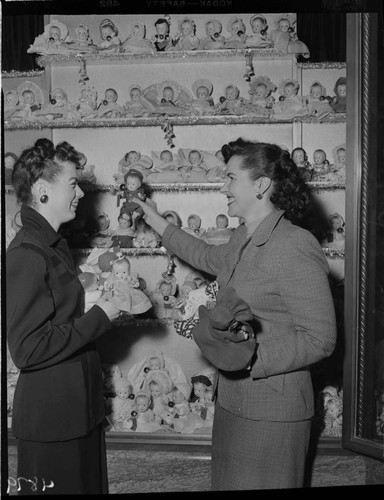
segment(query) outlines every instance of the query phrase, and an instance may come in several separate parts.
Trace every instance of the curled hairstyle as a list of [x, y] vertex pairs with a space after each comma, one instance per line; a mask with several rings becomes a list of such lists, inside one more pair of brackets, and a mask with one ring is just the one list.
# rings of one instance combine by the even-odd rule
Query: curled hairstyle
[[250, 141], [240, 138], [235, 141], [230, 142], [222, 147], [222, 152], [226, 164], [234, 156], [239, 156], [242, 160], [240, 168], [249, 172], [250, 179], [254, 181], [261, 177], [267, 177], [273, 181], [274, 187], [270, 200], [276, 208], [286, 211], [284, 216], [294, 224], [302, 227], [312, 232], [318, 240], [322, 241], [329, 230], [329, 222], [325, 213], [302, 178], [298, 168], [291, 158], [289, 152], [274, 144]]
[[16, 163], [12, 172], [12, 182], [18, 202], [21, 204], [33, 205], [32, 187], [40, 178], [50, 183], [54, 182], [56, 178], [63, 169], [62, 162], [71, 162], [75, 164], [76, 168], [80, 168], [81, 155], [75, 148], [65, 141], [61, 142], [55, 147], [51, 140], [43, 138], [37, 140], [33, 146], [23, 151]]

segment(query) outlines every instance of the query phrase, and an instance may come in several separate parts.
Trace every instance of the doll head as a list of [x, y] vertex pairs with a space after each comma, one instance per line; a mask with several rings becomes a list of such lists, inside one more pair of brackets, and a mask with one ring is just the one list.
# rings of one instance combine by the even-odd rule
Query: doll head
[[210, 20], [206, 23], [205, 27], [207, 36], [211, 37], [215, 41], [220, 35], [222, 31], [222, 25], [220, 21], [216, 20]]
[[188, 400], [190, 396], [191, 390], [188, 384], [184, 383], [177, 383], [173, 388], [171, 392], [171, 398], [175, 404], [180, 404], [184, 402], [189, 401]]
[[106, 104], [116, 102], [118, 98], [118, 95], [115, 89], [111, 88], [110, 88], [106, 90], [105, 93], [104, 99]]
[[339, 147], [336, 151], [336, 155], [337, 161], [338, 163], [345, 164], [346, 160], [346, 151], [344, 147]]
[[341, 233], [344, 232], [344, 228], [345, 224], [343, 217], [338, 213], [334, 213], [329, 216], [329, 218], [330, 222], [333, 230], [334, 230]]
[[173, 155], [171, 151], [167, 150], [163, 150], [160, 154], [160, 160], [163, 162], [167, 163], [172, 161], [173, 159]]
[[285, 84], [284, 89], [284, 97], [287, 98], [291, 97], [296, 94], [294, 84], [291, 82], [289, 82]]
[[182, 35], [183, 36], [194, 35], [195, 33], [196, 27], [194, 21], [186, 18], [186, 19], [183, 20], [180, 25], [180, 31]]
[[22, 92], [22, 96], [23, 102], [25, 105], [30, 105], [32, 106], [35, 102], [35, 94], [30, 90], [26, 90]]
[[152, 380], [148, 385], [150, 392], [151, 396], [153, 399], [157, 399], [158, 398], [164, 394], [164, 391], [162, 386], [158, 381], [154, 380]]
[[150, 395], [143, 393], [139, 393], [136, 397], [136, 406], [138, 413], [142, 413], [146, 412], [149, 408], [151, 403], [151, 399]]
[[5, 103], [7, 107], [16, 107], [19, 102], [19, 96], [17, 92], [13, 90], [9, 91], [8, 91], [5, 96]]
[[131, 384], [125, 379], [121, 377], [121, 379], [117, 378], [115, 385], [115, 389], [116, 395], [119, 399], [133, 399], [132, 394], [133, 396], [133, 388]]
[[167, 86], [163, 88], [163, 99], [167, 102], [173, 101], [174, 97], [174, 91], [171, 87]]
[[124, 230], [127, 229], [132, 226], [132, 218], [129, 213], [124, 213], [120, 215], [119, 214], [118, 221], [119, 228]]
[[100, 24], [99, 29], [102, 40], [110, 41], [114, 36], [115, 38], [118, 34], [118, 30], [114, 23], [109, 19], [104, 19]]
[[194, 231], [198, 231], [201, 226], [201, 219], [198, 215], [194, 214], [192, 214], [188, 217], [187, 222], [189, 229], [193, 230]]
[[255, 91], [255, 95], [254, 93], [255, 98], [259, 99], [263, 99], [267, 97], [268, 95], [268, 89], [266, 85], [262, 83], [260, 83], [256, 86]]
[[172, 292], [172, 283], [164, 281], [162, 281], [159, 286], [159, 291], [161, 295], [165, 298], [168, 298], [173, 295]]
[[68, 98], [66, 93], [63, 89], [57, 88], [58, 89], [54, 89], [51, 93], [51, 103], [54, 105], [60, 106], [66, 103]]
[[150, 371], [157, 370], [161, 370], [162, 368], [162, 361], [159, 356], [154, 356], [156, 355], [149, 357], [148, 361], [148, 365], [147, 365]]
[[124, 158], [127, 164], [130, 165], [134, 164], [135, 163], [140, 159], [140, 155], [138, 151], [133, 150], [126, 153], [126, 154]]
[[130, 91], [130, 97], [132, 101], [138, 101], [142, 93], [140, 88], [138, 87], [132, 87]]
[[243, 36], [246, 32], [246, 27], [243, 21], [239, 18], [236, 18], [229, 22], [229, 30], [232, 36], [234, 37], [238, 37]]
[[48, 34], [48, 40], [50, 43], [54, 43], [60, 41], [61, 39], [61, 31], [59, 27], [54, 25], [50, 27]]
[[316, 166], [317, 165], [321, 165], [325, 162], [326, 158], [326, 154], [324, 150], [320, 149], [318, 149], [314, 151], [313, 156], [313, 160]]
[[323, 89], [320, 83], [315, 82], [315, 83], [312, 84], [310, 88], [310, 95], [313, 99], [317, 99], [318, 101], [322, 96], [323, 98]]
[[161, 40], [166, 38], [169, 36], [170, 26], [169, 22], [165, 19], [161, 18], [156, 21], [154, 25], [156, 30], [157, 37]]
[[126, 187], [127, 190], [133, 192], [140, 188], [142, 184], [143, 178], [142, 173], [133, 169], [132, 169], [127, 172], [127, 173], [125, 177], [125, 181]]
[[197, 79], [192, 85], [192, 89], [197, 99], [207, 100], [212, 93], [213, 89], [213, 84], [207, 79]]
[[224, 229], [228, 227], [229, 222], [228, 217], [224, 214], [218, 214], [216, 218], [216, 224], [217, 228], [222, 229]]
[[98, 216], [96, 220], [97, 224], [98, 230], [102, 231], [108, 229], [110, 225], [110, 219], [108, 215], [106, 214], [102, 214]]
[[75, 30], [76, 38], [78, 42], [83, 43], [87, 42], [89, 38], [89, 30], [84, 24], [80, 24]]
[[209, 96], [209, 92], [208, 88], [204, 86], [200, 86], [197, 90], [196, 93], [197, 99], [206, 100]]
[[296, 147], [292, 152], [291, 157], [294, 162], [297, 166], [300, 166], [305, 163], [308, 159], [307, 155], [304, 149], [300, 147]]
[[281, 18], [278, 22], [278, 29], [283, 32], [288, 32], [289, 28], [291, 27], [291, 23], [290, 23], [289, 19], [285, 18]]
[[346, 81], [346, 77], [339, 77], [336, 82], [334, 88], [334, 92], [338, 98], [345, 98], [346, 96], [347, 88]]
[[197, 150], [193, 150], [189, 152], [188, 159], [192, 166], [196, 166], [200, 164], [202, 160], [202, 156], [200, 152]]
[[12, 170], [18, 158], [17, 157], [14, 153], [10, 152], [6, 152], [4, 156], [4, 165], [5, 169], [7, 169]]
[[254, 34], [265, 34], [266, 30], [268, 29], [267, 22], [266, 18], [264, 16], [260, 15], [255, 15], [251, 17], [250, 23], [251, 27]]
[[145, 26], [137, 24], [134, 24], [131, 29], [131, 34], [132, 38], [137, 39], [141, 39], [145, 38]]
[[225, 90], [225, 96], [227, 100], [232, 101], [236, 100], [239, 96], [240, 91], [239, 90], [236, 86], [232, 85], [228, 85]]
[[113, 274], [116, 279], [125, 280], [127, 280], [130, 275], [130, 264], [127, 258], [123, 257], [123, 258], [116, 260], [112, 265], [112, 270]]

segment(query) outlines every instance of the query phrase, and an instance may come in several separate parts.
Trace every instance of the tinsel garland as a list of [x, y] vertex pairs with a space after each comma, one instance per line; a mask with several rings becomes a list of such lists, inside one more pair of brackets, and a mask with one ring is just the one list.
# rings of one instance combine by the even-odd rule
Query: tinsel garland
[[345, 190], [345, 184], [334, 184], [323, 182], [317, 182], [311, 181], [306, 183], [312, 190], [313, 191], [317, 192], [325, 190], [327, 191], [340, 190]]
[[334, 259], [338, 258], [343, 259], [345, 258], [345, 250], [343, 249], [331, 249], [327, 247], [323, 247], [323, 251], [325, 256], [329, 258]]
[[[164, 256], [169, 255], [168, 251], [164, 247], [150, 248], [142, 247], [138, 248], [134, 247], [135, 248], [122, 248], [118, 251], [123, 254], [129, 256], [144, 256], [142, 255], [149, 256]], [[77, 256], [88, 256], [95, 248], [72, 248], [71, 251], [72, 255]]]
[[305, 62], [301, 63], [297, 63], [297, 67], [303, 70], [318, 69], [345, 69], [346, 67], [346, 62]]
[[38, 70], [22, 71], [12, 70], [8, 72], [2, 70], [1, 74], [2, 78], [27, 78], [38, 77], [43, 75], [45, 71], [43, 70]]

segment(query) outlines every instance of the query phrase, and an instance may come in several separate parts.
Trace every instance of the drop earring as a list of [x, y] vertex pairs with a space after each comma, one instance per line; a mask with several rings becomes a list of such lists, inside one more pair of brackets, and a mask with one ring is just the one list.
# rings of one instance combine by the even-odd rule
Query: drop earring
[[40, 202], [44, 204], [47, 203], [48, 199], [48, 196], [45, 194], [40, 197]]
[[263, 199], [263, 194], [262, 193], [258, 193], [256, 196], [256, 198], [260, 200]]

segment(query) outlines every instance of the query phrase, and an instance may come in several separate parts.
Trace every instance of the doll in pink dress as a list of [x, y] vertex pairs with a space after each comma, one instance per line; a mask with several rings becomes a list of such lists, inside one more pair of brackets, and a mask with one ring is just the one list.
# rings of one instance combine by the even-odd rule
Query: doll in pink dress
[[295, 117], [304, 116], [308, 114], [305, 102], [302, 97], [298, 95], [298, 93], [300, 86], [297, 80], [289, 79], [281, 81], [278, 87], [278, 91], [280, 95], [279, 101], [273, 104], [273, 110], [274, 114], [277, 119], [292, 119]]
[[273, 47], [272, 39], [268, 31], [268, 23], [266, 18], [261, 14], [256, 14], [251, 17], [250, 22], [252, 33], [250, 36], [248, 36], [245, 42], [245, 46], [248, 48], [269, 48]]
[[120, 52], [121, 48], [121, 41], [118, 35], [118, 30], [115, 24], [109, 19], [105, 19], [100, 22], [99, 28], [101, 41], [98, 45], [99, 52], [104, 53], [116, 53]]
[[138, 54], [149, 53], [155, 53], [156, 51], [151, 41], [146, 38], [146, 28], [144, 24], [140, 23], [134, 23], [130, 28], [130, 33], [127, 39], [123, 42], [122, 47], [122, 51], [128, 53]]
[[326, 88], [319, 82], [315, 80], [310, 87], [309, 94], [304, 98], [306, 102], [307, 110], [309, 115], [315, 118], [320, 118], [332, 112], [332, 109], [327, 99], [327, 95]]
[[122, 311], [132, 314], [141, 314], [149, 310], [152, 306], [152, 305], [148, 297], [139, 289], [140, 283], [137, 275], [132, 273], [130, 263], [126, 257], [122, 257], [113, 262], [111, 275], [106, 280], [104, 284], [104, 289], [109, 300], [111, 300], [115, 306]]
[[123, 105], [125, 112], [124, 116], [127, 118], [144, 117], [149, 116], [152, 111], [156, 108], [144, 97], [143, 92], [140, 86], [136, 84], [129, 85], [130, 100]]
[[43, 34], [36, 37], [33, 44], [27, 49], [27, 53], [35, 53], [43, 55], [69, 54], [70, 50], [67, 43], [68, 39], [68, 29], [66, 25], [57, 20], [53, 20], [45, 26]]
[[198, 50], [215, 50], [224, 48], [225, 42], [225, 38], [222, 34], [222, 25], [220, 21], [216, 19], [209, 19], [205, 24], [205, 28], [206, 36], [200, 40]]
[[227, 30], [231, 35], [225, 40], [224, 48], [229, 49], [240, 49], [246, 47], [247, 34], [246, 36], [246, 27], [242, 19], [238, 17], [232, 17], [229, 21], [227, 25]]
[[196, 50], [199, 45], [199, 39], [196, 35], [196, 26], [194, 20], [188, 17], [185, 17], [180, 21], [178, 29], [178, 34], [176, 38], [174, 38], [172, 46], [170, 49], [172, 51], [187, 51]]

